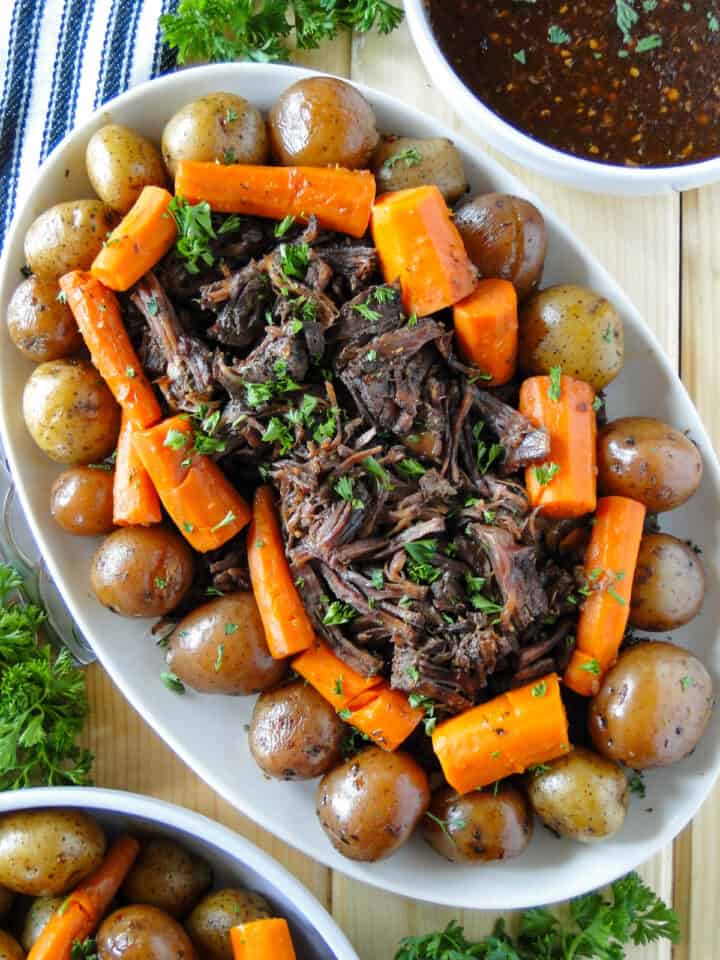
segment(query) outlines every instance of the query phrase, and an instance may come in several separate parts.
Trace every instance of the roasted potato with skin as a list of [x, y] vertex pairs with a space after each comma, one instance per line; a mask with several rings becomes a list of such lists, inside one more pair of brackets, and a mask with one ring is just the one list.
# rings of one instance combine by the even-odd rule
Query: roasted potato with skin
[[93, 818], [78, 810], [51, 809], [10, 812], [0, 817], [0, 883], [15, 892], [35, 896], [54, 896], [65, 894], [100, 864], [105, 853], [106, 841], [102, 829]]
[[177, 919], [184, 917], [211, 885], [212, 875], [209, 865], [205, 861], [191, 853], [175, 841], [168, 838], [157, 837], [144, 840], [139, 854], [121, 889], [124, 899], [130, 904], [145, 904], [157, 907]]
[[269, 903], [260, 894], [237, 888], [226, 888], [209, 893], [194, 909], [186, 921], [186, 929], [203, 960], [232, 960], [233, 954], [230, 938], [230, 928], [239, 924], [272, 917], [273, 913]]
[[376, 178], [378, 193], [401, 190], [429, 184], [435, 184], [449, 203], [456, 201], [467, 191], [468, 185], [461, 156], [451, 140], [444, 138], [384, 137], [373, 157], [372, 168]]
[[547, 235], [544, 219], [538, 209], [528, 201], [511, 195], [492, 193], [477, 196], [461, 204], [455, 212], [454, 221], [463, 239], [468, 255], [479, 271], [482, 278], [498, 278], [510, 281], [515, 287], [519, 302], [525, 299], [538, 287], [543, 272], [547, 243]]
[[599, 691], [591, 701], [589, 715], [589, 731], [596, 749], [605, 756], [635, 769], [667, 765], [683, 759], [695, 748], [709, 721], [713, 705], [713, 685], [709, 674], [699, 659], [686, 650], [667, 642], [644, 642], [626, 650], [606, 675]]
[[42, 213], [31, 225], [26, 235], [24, 246], [26, 260], [33, 273], [44, 280], [56, 280], [68, 271], [89, 269], [95, 257], [99, 252], [108, 233], [114, 228], [118, 221], [117, 215], [99, 199], [83, 199], [60, 203]]
[[311, 77], [297, 82], [284, 91], [271, 109], [269, 116], [270, 143], [274, 158], [282, 165], [295, 165], [328, 167], [337, 165], [350, 169], [366, 168], [379, 141], [374, 111], [366, 99], [349, 83], [333, 77]]
[[643, 503], [649, 512], [664, 512], [682, 505], [696, 492], [702, 479], [702, 459], [696, 446], [681, 432], [657, 419], [649, 417], [624, 417], [606, 424], [599, 433], [597, 446], [598, 486], [600, 494], [629, 497]]
[[206, 161], [247, 164], [265, 164], [268, 158], [268, 139], [265, 121], [259, 110], [243, 98], [231, 93], [218, 92], [206, 95], [182, 107], [166, 124], [162, 137], [162, 156], [170, 175], [174, 178], [179, 160]]
[[612, 836], [622, 827], [628, 807], [629, 795], [627, 780], [619, 765], [583, 747], [576, 746], [569, 754], [542, 765], [538, 770], [527, 775], [528, 796], [533, 809], [548, 827], [558, 834], [583, 843], [589, 843]]
[[461, 796], [448, 786], [441, 787], [433, 793], [429, 811], [422, 823], [423, 836], [434, 850], [452, 862], [486, 862], [512, 858], [522, 853], [530, 841], [533, 831], [532, 816], [525, 796], [518, 790], [504, 783], [495, 794], [492, 789], [474, 791]]
[[186, 932], [176, 920], [155, 907], [147, 905], [133, 905], [118, 909], [105, 918], [98, 931], [96, 939], [99, 960], [192, 960], [196, 960], [197, 954]]
[[428, 808], [430, 797], [427, 775], [411, 756], [403, 751], [386, 752], [374, 746], [366, 749], [325, 775], [319, 783], [316, 804], [320, 823], [336, 850], [351, 860], [372, 862], [388, 857], [407, 841]]
[[65, 897], [40, 897], [34, 899], [25, 917], [21, 937], [21, 944], [25, 951], [29, 951], [38, 938], [52, 916], [62, 905], [65, 901]]
[[96, 369], [84, 360], [63, 359], [43, 363], [36, 367], [25, 385], [22, 402], [24, 419], [30, 434], [42, 451], [52, 460], [66, 464], [100, 462], [115, 449], [120, 425], [120, 408]]
[[8, 334], [15, 345], [31, 362], [40, 363], [61, 358], [77, 352], [82, 346], [83, 342], [70, 308], [58, 298], [60, 291], [56, 282], [33, 275], [24, 280], [15, 290], [8, 305], [7, 314]]
[[264, 773], [271, 777], [287, 780], [307, 780], [321, 775], [340, 762], [342, 741], [345, 727], [334, 709], [314, 688], [301, 681], [261, 694], [256, 702], [249, 730], [249, 747], [254, 758]]
[[114, 471], [94, 467], [78, 466], [66, 470], [57, 477], [52, 486], [50, 508], [53, 518], [59, 526], [67, 532], [79, 536], [95, 536], [107, 534], [113, 529], [113, 493]]
[[533, 374], [548, 374], [552, 367], [561, 367], [563, 374], [585, 381], [598, 390], [604, 389], [619, 373], [624, 361], [624, 338], [622, 322], [614, 306], [603, 297], [582, 286], [569, 284], [547, 288], [531, 298], [521, 310], [519, 329], [519, 364], [527, 372]]
[[686, 543], [668, 534], [656, 533], [645, 535], [641, 541], [631, 595], [629, 620], [631, 625], [643, 630], [656, 632], [669, 631], [689, 623], [699, 612], [703, 602], [705, 587], [704, 568], [697, 553]]
[[116, 530], [105, 539], [94, 555], [90, 574], [91, 585], [99, 601], [114, 612], [127, 617], [162, 617], [180, 603], [191, 585], [194, 571], [193, 555], [185, 540], [178, 534], [162, 525], [148, 528], [132, 527]]
[[23, 960], [25, 955], [23, 950], [16, 940], [7, 932], [0, 930], [0, 960]]
[[166, 183], [166, 172], [159, 150], [152, 142], [135, 131], [121, 124], [108, 124], [95, 132], [89, 140], [86, 150], [86, 164], [88, 176], [95, 191], [103, 202], [121, 214], [127, 213], [136, 201], [144, 187], [152, 185], [164, 187]]
[[202, 605], [183, 618], [169, 637], [166, 657], [169, 668], [189, 686], [200, 692], [236, 695], [247, 695], [264, 690], [279, 683], [287, 671], [286, 661], [271, 658], [254, 595], [250, 592], [226, 595]]

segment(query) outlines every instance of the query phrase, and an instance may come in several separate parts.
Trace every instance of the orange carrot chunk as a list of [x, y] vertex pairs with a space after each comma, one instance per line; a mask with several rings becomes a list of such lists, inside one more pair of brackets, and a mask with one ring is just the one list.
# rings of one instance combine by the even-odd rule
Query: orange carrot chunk
[[576, 647], [564, 677], [565, 684], [579, 694], [590, 696], [596, 694], [604, 675], [616, 659], [628, 621], [631, 594], [646, 512], [645, 506], [629, 498], [610, 496], [599, 499], [597, 506], [596, 519], [586, 553], [584, 567], [587, 584], [591, 591], [584, 603], [579, 618], [576, 639]]
[[342, 714], [344, 719], [367, 736], [377, 745], [387, 751], [395, 751], [424, 719], [424, 710], [410, 706], [407, 694], [391, 689], [384, 683], [377, 690], [367, 692], [368, 702], [363, 705], [362, 700], [350, 704], [348, 708], [349, 715]]
[[367, 171], [354, 171], [338, 168], [292, 167], [230, 164], [220, 166], [214, 162], [179, 161], [175, 182], [175, 193], [193, 203], [206, 200], [213, 210], [278, 219], [291, 215], [304, 222], [314, 214], [322, 227], [360, 237], [367, 231], [376, 190], [375, 177]]
[[159, 498], [150, 478], [133, 446], [133, 437], [137, 430], [130, 419], [123, 413], [116, 454], [113, 490], [113, 523], [118, 526], [139, 525], [146, 526], [160, 522], [162, 518]]
[[314, 630], [294, 581], [285, 553], [283, 540], [270, 488], [266, 486], [256, 490], [253, 506], [252, 520], [247, 539], [248, 563], [253, 590], [263, 624], [269, 651], [274, 658], [281, 659], [310, 648], [315, 640]]
[[295, 960], [296, 956], [293, 946], [290, 932], [286, 919], [272, 918], [243, 923], [231, 928], [230, 934], [234, 960]]
[[251, 521], [250, 507], [215, 463], [207, 456], [193, 450], [194, 435], [191, 423], [179, 414], [133, 436], [133, 447], [148, 474], [167, 512], [193, 548], [201, 552], [217, 549], [242, 530]]
[[73, 271], [60, 278], [59, 282], [95, 366], [129, 419], [140, 428], [151, 426], [162, 417], [161, 409], [152, 387], [145, 374], [123, 323], [119, 303], [114, 294], [88, 272]]
[[465, 359], [477, 366], [489, 377], [482, 385], [497, 386], [510, 382], [515, 373], [518, 348], [518, 314], [517, 295], [512, 282], [500, 279], [486, 279], [480, 281], [474, 291], [466, 298], [455, 304], [453, 311], [455, 337], [460, 351]]
[[532, 765], [548, 761], [569, 751], [568, 724], [557, 675], [553, 673], [500, 696], [438, 725], [432, 735], [433, 747], [448, 783], [461, 794], [477, 789], [510, 775], [522, 772]]
[[372, 215], [372, 232], [385, 280], [389, 282], [400, 281], [405, 309], [410, 313], [422, 317], [454, 304], [471, 294], [476, 282], [475, 273], [457, 229], [451, 219], [445, 201], [437, 186], [425, 186], [384, 194], [375, 203]]
[[145, 186], [133, 206], [112, 233], [91, 266], [91, 273], [111, 290], [125, 291], [135, 283], [157, 263], [170, 250], [177, 236], [177, 227], [167, 208], [173, 196], [165, 189], [157, 186]]
[[320, 639], [314, 638], [311, 646], [292, 661], [292, 668], [309, 683], [339, 712], [348, 709], [351, 704], [363, 703], [360, 698], [382, 685], [383, 681], [379, 676], [365, 677], [348, 666]]
[[526, 468], [526, 485], [532, 506], [541, 507], [544, 513], [555, 518], [573, 518], [594, 511], [596, 503], [596, 419], [593, 404], [595, 397], [593, 389], [585, 382], [561, 375], [554, 376], [536, 376], [523, 381], [520, 393], [519, 410], [537, 426], [545, 427], [550, 437], [550, 453], [547, 463]]

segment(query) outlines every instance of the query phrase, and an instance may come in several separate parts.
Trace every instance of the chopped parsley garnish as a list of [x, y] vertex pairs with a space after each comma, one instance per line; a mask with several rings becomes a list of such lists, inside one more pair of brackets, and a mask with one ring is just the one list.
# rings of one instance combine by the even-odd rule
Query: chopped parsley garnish
[[236, 517], [232, 510], [229, 510], [226, 514], [220, 521], [211, 528], [211, 532], [216, 532], [225, 527], [233, 523], [236, 519]]
[[274, 376], [272, 380], [258, 383], [245, 382], [246, 399], [249, 406], [254, 407], [262, 407], [276, 396], [289, 392], [300, 389], [301, 385], [295, 382], [287, 373], [287, 362], [278, 359], [274, 366]]
[[432, 563], [437, 554], [437, 541], [432, 539], [418, 540], [407, 544], [403, 547], [409, 558], [407, 567], [408, 576], [413, 582], [431, 584], [442, 576], [442, 571]]
[[662, 37], [658, 34], [652, 34], [639, 39], [635, 48], [637, 53], [645, 53], [662, 46], [663, 42]]
[[562, 371], [560, 366], [554, 366], [550, 368], [549, 375], [550, 384], [548, 390], [548, 395], [551, 400], [556, 402], [560, 400], [561, 396], [561, 383]]
[[[613, 330], [612, 323], [609, 321], [606, 328], [601, 335], [603, 340], [608, 343], [611, 343], [613, 338]], [[639, 49], [640, 44], [638, 44]]]
[[351, 504], [354, 509], [362, 509], [364, 505], [362, 500], [354, 496], [354, 481], [352, 477], [345, 475], [340, 478], [336, 483], [334, 488], [336, 493], [345, 501]]
[[224, 119], [226, 123], [230, 123], [238, 119], [238, 115], [237, 111], [232, 108], [227, 108]]
[[397, 468], [399, 473], [408, 479], [417, 478], [423, 476], [426, 472], [426, 468], [416, 459], [407, 457], [398, 463]]
[[557, 463], [552, 462], [534, 467], [534, 475], [537, 483], [542, 486], [549, 484], [552, 480], [560, 471], [560, 467]]
[[626, 606], [626, 600], [621, 596], [617, 592], [612, 586], [608, 586], [607, 591], [608, 595], [612, 597], [616, 602], [623, 606]]
[[530, 765], [527, 772], [534, 776], [538, 776], [545, 773], [550, 771], [552, 769], [548, 764], [542, 763]]
[[554, 44], [567, 44], [571, 39], [570, 35], [560, 27], [554, 24], [549, 27], [548, 34], [548, 40]]
[[416, 147], [409, 147], [388, 157], [383, 164], [383, 171], [390, 171], [397, 163], [403, 163], [407, 169], [422, 162], [422, 155]]
[[444, 820], [434, 814], [430, 811], [426, 811], [425, 816], [437, 825], [454, 845], [456, 842], [450, 830], [451, 826], [455, 832], [464, 829], [467, 825], [467, 821], [463, 818], [454, 817]]
[[280, 453], [283, 455], [288, 453], [294, 445], [295, 439], [288, 426], [281, 420], [277, 417], [271, 417], [266, 428], [260, 439], [265, 442], [278, 444]]
[[622, 34], [625, 44], [630, 40], [632, 30], [639, 19], [639, 13], [634, 9], [633, 0], [616, 0], [616, 23]]
[[413, 311], [408, 317], [406, 325], [411, 328], [417, 326], [418, 322], [418, 318], [417, 314]]
[[582, 671], [590, 673], [596, 676], [600, 676], [600, 665], [598, 659], [592, 658], [581, 665], [580, 668]]
[[593, 409], [596, 413], [602, 408], [603, 402], [600, 396], [596, 395], [593, 402]]
[[416, 666], [412, 665], [406, 669], [405, 673], [414, 683], [418, 683], [420, 680], [420, 674], [419, 670]]
[[526, 63], [526, 53], [524, 49], [521, 49], [513, 54], [513, 58], [518, 62], [525, 66]]
[[298, 243], [296, 244], [284, 244], [279, 247], [281, 269], [284, 275], [289, 278], [304, 279], [306, 273], [309, 265], [310, 249], [307, 243]]
[[646, 786], [640, 774], [636, 773], [628, 782], [629, 792], [642, 798], [646, 797]]
[[335, 679], [333, 689], [334, 694], [338, 696], [342, 696], [343, 692], [343, 676]]
[[177, 451], [183, 448], [188, 444], [190, 438], [188, 433], [170, 428], [167, 432], [163, 445]]
[[160, 577], [154, 577], [154, 584], [157, 589], [162, 590], [167, 587], [167, 579]]
[[367, 353], [365, 357], [366, 361], [370, 363], [374, 363], [377, 359], [377, 351], [374, 349], [370, 349]]
[[224, 634], [227, 636], [231, 635], [237, 632], [239, 628], [238, 629], [238, 624], [234, 623], [226, 623], [224, 627]]
[[289, 214], [282, 219], [279, 223], [277, 223], [274, 229], [274, 236], [277, 238], [282, 238], [295, 223], [295, 218], [293, 215]]
[[[214, 672], [219, 672], [222, 666], [225, 651], [225, 647], [223, 643], [218, 644], [216, 658], [214, 665]], [[225, 632], [227, 635], [227, 628]]]
[[375, 569], [371, 571], [371, 577], [370, 577], [373, 588], [378, 591], [384, 589], [384, 580], [383, 571], [379, 569]]
[[419, 693], [410, 693], [408, 696], [408, 702], [411, 708], [424, 710], [425, 717], [423, 722], [426, 734], [431, 735], [435, 729], [437, 721], [435, 713], [436, 706], [434, 701], [430, 698]]
[[547, 690], [547, 684], [544, 680], [539, 683], [535, 684], [532, 688], [532, 696], [537, 698], [546, 696]]
[[358, 611], [350, 604], [335, 600], [328, 604], [327, 608], [322, 620], [323, 624], [330, 626], [335, 625], [340, 625], [351, 622], [358, 614]]
[[685, 691], [689, 689], [690, 687], [694, 685], [694, 681], [691, 677], [686, 675], [682, 677], [680, 682], [682, 690]]
[[365, 458], [362, 462], [364, 467], [376, 480], [379, 486], [387, 490], [392, 489], [393, 485], [390, 475], [373, 456]]
[[395, 301], [398, 295], [397, 291], [394, 287], [388, 286], [377, 286], [367, 299], [374, 299], [377, 304], [382, 304]]
[[375, 323], [380, 319], [381, 315], [378, 311], [374, 310], [366, 303], [355, 304], [352, 309], [365, 319], [371, 323]]
[[210, 246], [212, 240], [216, 239], [216, 234], [212, 224], [212, 213], [209, 203], [202, 201], [196, 204], [190, 204], [181, 195], [175, 195], [168, 205], [169, 213], [175, 221], [178, 231], [175, 247], [184, 262], [185, 269], [192, 274], [198, 274], [202, 266], [212, 267], [216, 260]]
[[186, 690], [184, 683], [177, 675], [171, 672], [163, 671], [160, 675], [160, 679], [167, 689], [177, 694], [184, 694]]

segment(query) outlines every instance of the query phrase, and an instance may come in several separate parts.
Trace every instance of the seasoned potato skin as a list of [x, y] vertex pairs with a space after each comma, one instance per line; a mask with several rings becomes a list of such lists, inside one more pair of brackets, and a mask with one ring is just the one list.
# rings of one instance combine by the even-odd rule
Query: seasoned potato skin
[[89, 140], [86, 150], [86, 164], [88, 176], [95, 191], [104, 203], [121, 214], [127, 213], [139, 196], [145, 186], [166, 186], [166, 172], [159, 150], [151, 141], [126, 126], [118, 124], [108, 124], [96, 131]]
[[542, 277], [547, 245], [547, 235], [544, 219], [538, 209], [528, 201], [511, 195], [492, 193], [479, 195], [461, 204], [455, 212], [454, 221], [462, 237], [469, 256], [483, 278], [497, 278], [509, 280], [515, 287], [519, 301], [523, 301], [536, 290]]
[[65, 897], [39, 897], [33, 901], [26, 915], [21, 936], [21, 944], [24, 950], [29, 952], [35, 942], [53, 914], [60, 908], [64, 901]]
[[155, 907], [147, 905], [132, 905], [115, 910], [103, 921], [97, 934], [97, 945], [99, 960], [181, 960], [196, 960], [197, 955], [187, 934], [181, 925], [174, 919]]
[[23, 960], [25, 955], [23, 950], [16, 940], [7, 932], [0, 930], [0, 960]]
[[211, 885], [212, 875], [209, 865], [205, 861], [191, 853], [171, 838], [155, 837], [144, 841], [138, 856], [120, 891], [127, 902], [133, 904], [145, 904], [157, 907], [177, 919], [184, 917]]
[[[448, 860], [461, 863], [487, 862], [511, 858], [523, 853], [533, 834], [532, 816], [526, 798], [519, 790], [504, 784], [495, 795], [492, 790], [476, 791], [460, 796], [450, 787], [441, 787], [433, 793], [429, 813], [422, 821], [423, 836], [431, 847]], [[438, 821], [444, 824], [444, 830]]]
[[43, 212], [31, 225], [25, 237], [25, 258], [32, 272], [45, 280], [56, 280], [68, 271], [88, 269], [99, 252], [106, 236], [114, 227], [118, 220], [117, 215], [99, 199], [83, 199], [60, 203]]
[[705, 589], [705, 576], [703, 564], [695, 551], [686, 543], [667, 533], [646, 534], [641, 541], [633, 584], [629, 618], [631, 625], [640, 629], [653, 632], [669, 631], [688, 623], [698, 614], [702, 606]]
[[23, 394], [23, 414], [29, 432], [42, 451], [54, 461], [66, 464], [100, 462], [115, 449], [120, 423], [120, 409], [98, 372], [89, 362], [75, 359], [63, 359], [40, 364], [32, 373], [25, 386]]
[[637, 645], [624, 652], [604, 678], [601, 688], [590, 704], [589, 729], [594, 746], [602, 755], [636, 769], [667, 765], [683, 759], [695, 748], [709, 721], [713, 704], [713, 687], [711, 678], [701, 661], [686, 650], [667, 642], [645, 642]]
[[351, 85], [339, 79], [328, 77], [311, 77], [297, 82], [284, 91], [271, 109], [269, 117], [270, 140], [273, 157], [282, 165], [339, 166], [352, 170], [368, 166], [379, 139], [374, 112], [367, 100]]
[[15, 290], [8, 305], [7, 314], [8, 333], [12, 341], [22, 354], [35, 363], [51, 361], [76, 353], [81, 347], [83, 342], [70, 308], [58, 300], [59, 289], [56, 282], [33, 275], [24, 280]]
[[341, 744], [345, 727], [334, 709], [314, 688], [303, 682], [299, 681], [261, 695], [256, 702], [249, 730], [249, 747], [254, 758], [264, 773], [271, 777], [287, 780], [307, 780], [321, 775], [341, 761]]
[[182, 107], [166, 124], [162, 137], [162, 156], [170, 175], [174, 178], [179, 160], [231, 162], [245, 164], [262, 164], [267, 161], [269, 149], [266, 123], [259, 110], [243, 98], [231, 93], [218, 92], [206, 95]]
[[622, 827], [628, 807], [629, 795], [627, 780], [619, 765], [585, 748], [576, 746], [570, 753], [546, 764], [549, 769], [526, 775], [529, 798], [534, 810], [547, 826], [560, 835], [584, 843], [589, 843], [611, 836]]
[[[467, 191], [468, 185], [461, 156], [452, 142], [446, 138], [383, 137], [373, 157], [372, 168], [376, 178], [378, 193], [401, 190], [431, 184], [436, 185], [448, 203], [455, 202]], [[415, 158], [409, 163], [401, 157], [409, 151], [416, 151]]]
[[564, 374], [587, 382], [597, 390], [603, 389], [620, 373], [624, 358], [624, 338], [622, 321], [614, 306], [606, 299], [582, 286], [570, 284], [550, 287], [538, 293], [527, 302], [521, 312], [519, 331], [519, 363], [525, 371], [532, 374], [548, 374], [551, 367], [560, 366]]
[[80, 810], [50, 809], [22, 811], [5, 814], [0, 819], [0, 882], [14, 892], [35, 896], [55, 896], [64, 894], [99, 865], [105, 853], [106, 843], [103, 831], [95, 820]]
[[212, 892], [200, 901], [187, 919], [186, 928], [201, 957], [205, 960], [232, 960], [233, 954], [230, 939], [230, 928], [239, 924], [272, 917], [273, 913], [269, 904], [260, 894], [242, 889], [234, 888], [227, 888]]
[[640, 501], [651, 512], [664, 512], [682, 505], [697, 491], [702, 479], [703, 468], [700, 453], [693, 443], [681, 432], [657, 419], [648, 417], [624, 417], [606, 424], [598, 436], [598, 484], [600, 493], [627, 497]]
[[66, 470], [57, 477], [51, 489], [51, 514], [60, 527], [69, 533], [79, 536], [95, 536], [107, 534], [113, 529], [113, 490], [114, 472], [85, 466], [77, 466]]
[[326, 774], [318, 785], [316, 805], [320, 823], [335, 848], [347, 858], [358, 861], [376, 861], [389, 856], [408, 840], [429, 807], [430, 793], [426, 774], [411, 756], [403, 751], [386, 752], [374, 746], [368, 748]]
[[279, 683], [287, 671], [287, 662], [271, 658], [256, 602], [251, 592], [232, 594], [213, 600], [194, 610], [181, 621], [170, 636], [167, 649], [167, 661], [169, 668], [189, 686], [200, 692], [236, 695], [247, 695], [264, 690]]
[[180, 535], [165, 527], [156, 526], [151, 528], [132, 527], [116, 530], [105, 539], [96, 552], [92, 562], [90, 579], [93, 590], [101, 603], [120, 615], [130, 617], [156, 617], [163, 616], [178, 605], [191, 585], [194, 567], [192, 552]]

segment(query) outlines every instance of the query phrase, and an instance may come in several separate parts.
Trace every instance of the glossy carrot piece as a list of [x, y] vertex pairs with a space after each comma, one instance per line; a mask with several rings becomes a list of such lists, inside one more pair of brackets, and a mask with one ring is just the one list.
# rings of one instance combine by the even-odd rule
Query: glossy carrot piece
[[177, 234], [176, 224], [168, 209], [172, 196], [166, 189], [156, 186], [145, 186], [131, 209], [113, 231], [91, 266], [91, 273], [106, 286], [115, 291], [126, 291], [161, 260], [174, 244]]
[[616, 659], [628, 621], [632, 588], [646, 513], [645, 505], [629, 498], [610, 496], [598, 500], [596, 517], [584, 562], [585, 576], [591, 592], [583, 604], [578, 623], [575, 649], [564, 678], [565, 684], [579, 694], [590, 696], [596, 692], [604, 675]]
[[315, 643], [314, 630], [294, 581], [285, 553], [284, 544], [270, 488], [264, 485], [256, 491], [253, 505], [252, 520], [247, 539], [248, 563], [253, 590], [265, 631], [267, 644], [273, 658], [281, 659], [308, 649]]
[[569, 752], [568, 725], [557, 675], [553, 673], [500, 696], [438, 725], [432, 735], [433, 747], [448, 783], [461, 794], [480, 788], [512, 774], [521, 773], [531, 765], [548, 761]]
[[343, 718], [367, 736], [377, 745], [387, 751], [394, 751], [401, 745], [420, 723], [425, 715], [423, 709], [410, 707], [407, 694], [392, 689], [384, 683], [374, 691], [369, 691], [367, 695], [368, 701], [364, 705], [360, 700], [349, 705], [349, 716]]
[[59, 282], [93, 362], [128, 418], [140, 428], [151, 426], [161, 418], [162, 412], [152, 386], [146, 376], [125, 328], [116, 295], [86, 271], [73, 271], [60, 278]]
[[[593, 388], [585, 382], [566, 376], [559, 377], [559, 394], [556, 398], [550, 376], [536, 376], [523, 381], [520, 393], [519, 410], [537, 426], [543, 426], [549, 433], [551, 448], [547, 463], [539, 467], [535, 466], [526, 469], [526, 485], [532, 506], [541, 508], [546, 515], [556, 518], [569, 518], [578, 517], [595, 510], [597, 500], [596, 439], [596, 418], [593, 406], [595, 395]], [[545, 483], [542, 469], [553, 469], [553, 464], [560, 469]]]
[[141, 525], [146, 526], [161, 522], [162, 517], [159, 498], [150, 478], [133, 446], [133, 437], [137, 430], [130, 419], [123, 413], [116, 454], [113, 488], [113, 523], [118, 526]]
[[290, 931], [286, 920], [279, 918], [271, 918], [244, 923], [231, 928], [230, 934], [234, 960], [295, 960], [296, 956], [293, 946]]
[[322, 227], [360, 237], [367, 231], [376, 190], [375, 178], [369, 171], [354, 171], [338, 168], [266, 166], [233, 164], [221, 165], [211, 162], [179, 161], [175, 182], [175, 193], [193, 203], [206, 200], [214, 211], [258, 216], [280, 220], [289, 214], [304, 221], [314, 214]]
[[452, 221], [444, 199], [437, 186], [424, 186], [385, 194], [378, 199], [373, 208], [372, 219], [372, 232], [385, 280], [390, 283], [400, 280], [405, 310], [422, 317], [451, 306], [471, 294], [476, 284], [475, 271], [467, 255], [461, 236]]
[[352, 705], [363, 706], [367, 701], [364, 696], [374, 692], [384, 683], [380, 676], [364, 677], [344, 663], [322, 640], [314, 637], [312, 645], [292, 661], [292, 668], [317, 690], [338, 712], [346, 710]]
[[453, 306], [453, 315], [455, 338], [462, 356], [491, 377], [482, 386], [498, 386], [509, 382], [515, 374], [518, 349], [518, 306], [516, 290], [511, 282], [500, 279], [487, 279], [479, 281], [473, 293]]
[[207, 456], [193, 451], [193, 430], [189, 421], [180, 415], [166, 420], [152, 428], [135, 434], [133, 438], [133, 447], [148, 474], [168, 514], [193, 548], [201, 552], [207, 552], [221, 546], [246, 527], [252, 517], [249, 506], [217, 465]]

